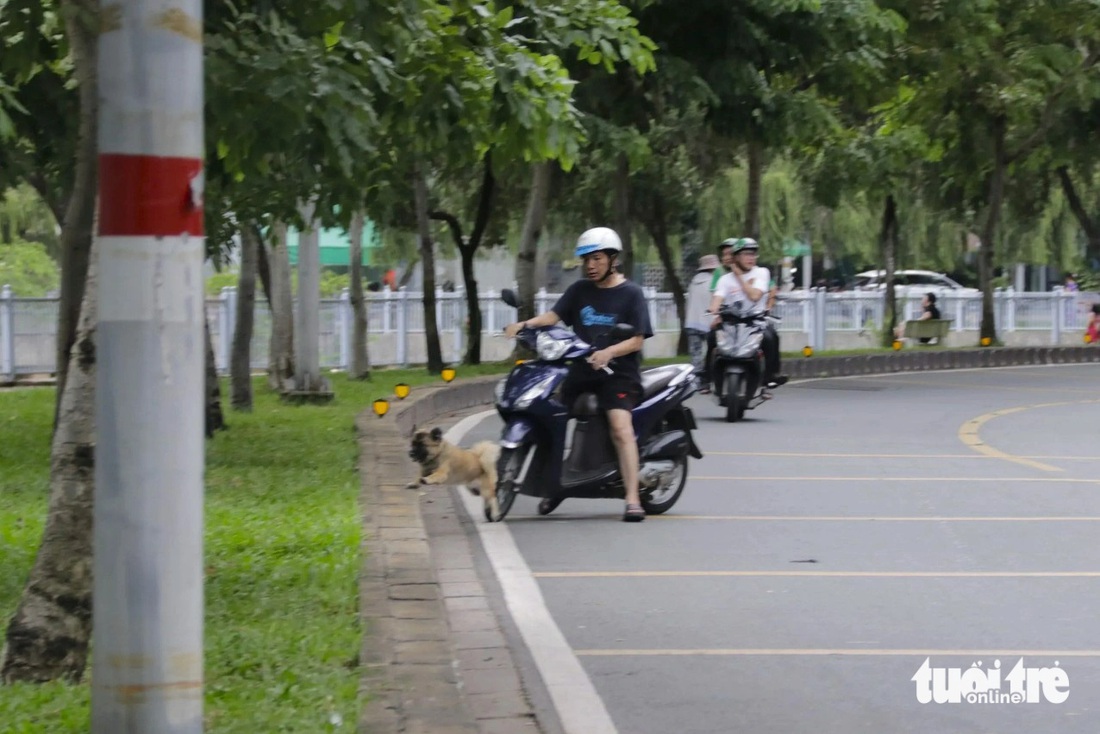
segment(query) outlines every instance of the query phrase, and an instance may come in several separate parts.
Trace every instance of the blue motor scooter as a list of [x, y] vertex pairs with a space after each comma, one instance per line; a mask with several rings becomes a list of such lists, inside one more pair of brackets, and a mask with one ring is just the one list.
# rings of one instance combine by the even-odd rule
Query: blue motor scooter
[[[625, 493], [605, 413], [598, 408], [596, 394], [581, 394], [571, 407], [562, 402], [561, 389], [571, 362], [583, 360], [597, 349], [563, 327], [556, 326], [521, 330], [516, 339], [538, 357], [518, 364], [496, 387], [496, 407], [504, 422], [500, 443], [502, 449], [498, 466], [497, 496], [501, 520], [509, 512], [517, 493], [540, 498], [539, 514], [548, 515], [566, 498], [625, 498]], [[688, 457], [703, 458], [690, 433], [697, 425], [685, 401], [698, 390], [690, 364], [675, 364], [642, 371], [642, 398], [632, 412], [640, 459], [639, 484], [641, 502], [647, 514], [664, 514], [679, 499], [688, 477]], [[635, 336], [635, 327], [619, 323], [607, 334], [612, 344]], [[504, 290], [501, 298], [514, 308], [519, 304], [513, 291]]]

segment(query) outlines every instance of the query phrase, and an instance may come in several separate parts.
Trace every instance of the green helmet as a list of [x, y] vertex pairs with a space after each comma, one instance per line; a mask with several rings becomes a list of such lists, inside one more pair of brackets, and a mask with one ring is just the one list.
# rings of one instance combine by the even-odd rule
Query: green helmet
[[722, 242], [718, 249], [720, 254], [724, 250], [728, 248], [732, 248], [732, 254], [737, 255], [739, 252], [747, 250], [754, 251], [759, 251], [759, 246], [755, 239], [746, 237], [740, 238], [730, 238]]

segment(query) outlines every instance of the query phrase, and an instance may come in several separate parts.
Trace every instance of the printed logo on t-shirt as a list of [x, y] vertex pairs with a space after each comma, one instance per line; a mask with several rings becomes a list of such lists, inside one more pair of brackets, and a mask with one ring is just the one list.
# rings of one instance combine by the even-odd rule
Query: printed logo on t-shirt
[[580, 311], [581, 323], [585, 326], [614, 326], [617, 322], [617, 317], [613, 314], [605, 314], [597, 312], [592, 306], [586, 306]]

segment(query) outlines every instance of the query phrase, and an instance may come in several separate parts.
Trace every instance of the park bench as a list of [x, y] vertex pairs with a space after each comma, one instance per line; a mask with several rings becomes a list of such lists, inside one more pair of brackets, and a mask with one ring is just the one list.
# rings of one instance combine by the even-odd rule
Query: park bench
[[[935, 345], [942, 345], [950, 329], [952, 319], [929, 319], [925, 320], [909, 320], [904, 323], [904, 338], [919, 340], [924, 339], [935, 339]], [[922, 342], [927, 346], [933, 342]]]

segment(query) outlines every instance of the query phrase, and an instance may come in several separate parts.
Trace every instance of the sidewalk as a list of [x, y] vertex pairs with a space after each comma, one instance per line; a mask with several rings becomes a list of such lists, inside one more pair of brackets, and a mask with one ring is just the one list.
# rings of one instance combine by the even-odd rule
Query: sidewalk
[[[381, 422], [367, 410], [357, 421], [359, 430], [361, 490], [360, 501], [364, 517], [363, 552], [364, 564], [360, 582], [360, 605], [365, 635], [360, 658], [363, 672], [360, 694], [364, 702], [358, 730], [365, 734], [540, 734], [541, 730], [504, 633], [476, 571], [474, 555], [449, 489], [438, 487], [424, 491], [405, 489], [405, 484], [416, 475], [416, 467], [407, 456], [408, 444], [392, 421]], [[459, 415], [432, 420], [432, 425], [449, 426]]]

